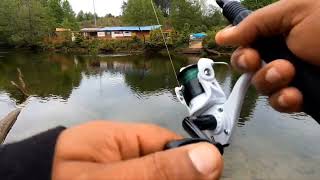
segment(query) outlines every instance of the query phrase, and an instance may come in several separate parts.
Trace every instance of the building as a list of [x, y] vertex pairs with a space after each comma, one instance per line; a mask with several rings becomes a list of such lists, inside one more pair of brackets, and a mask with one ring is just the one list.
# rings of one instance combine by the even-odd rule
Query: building
[[194, 49], [202, 49], [203, 47], [203, 41], [205, 37], [206, 39], [207, 35], [208, 34], [202, 33], [194, 33], [196, 34], [192, 34], [190, 35], [189, 48]]
[[55, 36], [53, 37], [55, 41], [63, 41], [67, 40], [71, 38], [72, 41], [76, 40], [75, 39], [75, 34], [76, 32], [70, 30], [72, 29], [60, 28], [56, 28], [55, 32]]
[[112, 39], [126, 39], [131, 38], [135, 36], [139, 38], [144, 38], [149, 36], [151, 31], [159, 29], [162, 25], [154, 25], [150, 26], [122, 26], [114, 27], [94, 28], [87, 28], [81, 29], [81, 31], [84, 35], [85, 37], [90, 38]]
[[57, 33], [62, 32], [71, 32], [71, 29], [61, 28], [56, 28], [55, 32]]
[[80, 30], [82, 31], [81, 32], [85, 38], [94, 38], [98, 37], [98, 32], [99, 32], [101, 28], [84, 28]]

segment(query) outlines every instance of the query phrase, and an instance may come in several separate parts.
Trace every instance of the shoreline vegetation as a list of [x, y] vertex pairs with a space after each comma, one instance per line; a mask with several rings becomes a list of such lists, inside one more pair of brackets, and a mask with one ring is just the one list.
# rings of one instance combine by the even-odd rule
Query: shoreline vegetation
[[[127, 39], [110, 39], [108, 40], [96, 38], [92, 39], [88, 39], [84, 38], [81, 34], [77, 34], [74, 41], [71, 41], [71, 33], [65, 31], [65, 36], [59, 40], [56, 39], [46, 42], [46, 46], [44, 46], [42, 50], [47, 51], [67, 53], [92, 54], [90, 55], [101, 54], [124, 53], [134, 54], [151, 53], [158, 53], [166, 50], [162, 37], [160, 30], [153, 30], [150, 34], [145, 40], [135, 37]], [[207, 37], [202, 40], [203, 48], [199, 50], [199, 54], [212, 54], [220, 56], [221, 55], [230, 53], [234, 49], [231, 47], [225, 47], [217, 46], [214, 40], [215, 32], [209, 33]], [[177, 33], [173, 33], [166, 41], [170, 51], [177, 53], [183, 53], [184, 50], [189, 48], [189, 39], [182, 37]]]
[[[0, 42], [1, 47], [5, 45], [12, 48], [25, 48], [40, 51], [50, 51], [68, 53], [95, 54], [104, 53], [117, 53], [121, 52], [132, 53], [143, 53], [158, 52], [165, 49], [161, 34], [159, 30], [151, 31], [149, 36], [142, 39], [134, 36], [129, 39], [118, 39], [102, 40], [98, 38], [86, 38], [78, 31], [82, 28], [102, 27], [111, 26], [141, 26], [157, 24], [156, 18], [149, 0], [128, 0], [123, 2], [121, 15], [117, 16], [107, 13], [104, 17], [100, 17], [96, 14], [80, 11], [77, 15], [73, 10], [68, 0], [1, 0], [0, 5]], [[204, 33], [208, 35], [203, 40], [203, 50], [200, 51], [202, 55], [221, 55], [230, 53], [233, 49], [232, 47], [221, 47], [216, 44], [214, 38], [216, 32], [224, 27], [228, 24], [222, 14], [221, 10], [216, 6], [210, 5], [204, 0], [153, 0], [156, 6], [156, 10], [163, 28], [172, 30], [174, 32], [167, 39], [170, 50], [174, 52], [180, 52], [189, 47], [190, 35], [194, 33]], [[254, 0], [244, 0], [241, 2], [251, 9], [257, 9], [275, 1], [276, 0], [262, 0], [258, 2]], [[70, 32], [66, 32], [61, 35], [57, 35], [56, 28], [70, 29]], [[97, 24], [93, 23], [95, 18], [97, 18]]]

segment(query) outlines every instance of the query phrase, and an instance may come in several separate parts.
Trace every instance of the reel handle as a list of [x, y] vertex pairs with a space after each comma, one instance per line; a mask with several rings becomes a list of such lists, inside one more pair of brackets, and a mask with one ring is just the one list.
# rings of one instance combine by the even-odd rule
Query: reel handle
[[177, 148], [188, 145], [202, 142], [206, 142], [214, 145], [220, 152], [222, 156], [224, 152], [224, 146], [223, 146], [219, 143], [215, 142], [215, 140], [210, 138], [201, 131], [204, 130], [213, 128], [213, 130], [216, 126], [216, 121], [214, 117], [212, 116], [207, 116], [209, 115], [205, 116], [193, 117], [188, 117], [184, 119], [182, 123], [185, 130], [192, 138], [188, 138], [180, 140], [169, 142], [165, 147], [166, 151], [168, 149], [172, 149]]
[[188, 145], [193, 144], [204, 142], [206, 142], [212, 144], [218, 149], [222, 156], [224, 153], [224, 147], [220, 144], [214, 144], [210, 141], [206, 139], [196, 138], [188, 138], [184, 139], [170, 142], [165, 146], [165, 150], [173, 149], [181, 147]]

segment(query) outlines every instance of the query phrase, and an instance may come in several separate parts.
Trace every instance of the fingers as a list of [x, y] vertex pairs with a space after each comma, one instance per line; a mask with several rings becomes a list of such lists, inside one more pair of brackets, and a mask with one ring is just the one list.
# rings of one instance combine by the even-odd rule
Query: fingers
[[114, 133], [113, 134], [115, 138], [117, 145], [121, 147], [121, 151], [122, 159], [129, 159], [137, 157], [164, 150], [165, 145], [171, 141], [183, 138], [182, 137], [173, 132], [161, 127], [155, 125], [147, 124], [127, 124], [127, 127], [122, 127], [121, 124], [117, 130], [119, 133], [118, 135]]
[[257, 51], [251, 48], [238, 48], [233, 54], [231, 58], [231, 63], [234, 68], [240, 72], [254, 72], [258, 70], [261, 66], [261, 62], [259, 54]]
[[216, 38], [216, 42], [221, 45], [232, 45], [245, 46], [249, 45], [253, 42], [259, 37], [267, 36], [271, 36], [273, 35], [287, 32], [291, 28], [292, 24], [290, 18], [290, 12], [288, 12], [291, 6], [288, 6], [287, 2], [283, 1], [279, 1], [275, 3], [254, 12], [245, 19], [239, 24], [237, 26], [229, 27], [217, 33]]
[[[179, 148], [147, 155], [141, 158], [124, 161], [108, 164], [79, 164], [75, 162], [63, 164], [53, 177], [55, 180], [71, 178], [70, 173], [59, 173], [64, 171], [71, 172], [76, 176], [72, 176], [73, 179], [108, 179], [131, 180], [178, 180], [182, 179], [189, 180], [212, 180], [219, 179], [222, 172], [223, 164], [222, 158], [218, 150], [212, 145], [205, 143], [201, 143]], [[78, 167], [82, 165], [82, 169]]]
[[[292, 64], [285, 60], [276, 60], [267, 65], [257, 72], [254, 77], [252, 81], [254, 86], [256, 87], [258, 91], [266, 95], [270, 95], [270, 103], [272, 107], [278, 111], [283, 112], [298, 112], [302, 110], [303, 98], [302, 94], [298, 89], [290, 87], [291, 88], [286, 88], [290, 83], [294, 77], [295, 73], [295, 70]], [[231, 62], [234, 68], [241, 72], [254, 72], [261, 67], [260, 63], [261, 61], [258, 52], [253, 49], [249, 48], [238, 48], [233, 54], [231, 58]]]
[[166, 144], [170, 141], [179, 139], [181, 137], [170, 131], [160, 127], [153, 125], [114, 122], [100, 121], [92, 122], [68, 129], [63, 132], [59, 138], [56, 147], [56, 159], [95, 162], [99, 162], [104, 163], [135, 158], [152, 153], [163, 150]]
[[295, 69], [293, 65], [289, 62], [285, 60], [275, 60], [268, 64], [257, 72], [254, 76], [252, 80], [252, 82], [256, 89], [263, 94], [268, 95], [269, 95], [283, 88], [288, 86], [291, 81], [293, 80], [295, 73]]
[[283, 88], [288, 86], [293, 79], [295, 75], [295, 69], [293, 65], [289, 61], [285, 60], [277, 60], [273, 61], [262, 68], [258, 72], [257, 70], [261, 67], [261, 61], [258, 53], [256, 50], [249, 48], [238, 48], [233, 54], [231, 58], [231, 62], [234, 68], [241, 72], [253, 72], [257, 71], [254, 76], [252, 82], [258, 91], [265, 95], [269, 95]]
[[269, 101], [273, 108], [280, 112], [299, 112], [302, 110], [303, 98], [302, 94], [301, 93], [298, 89], [291, 87], [287, 88], [285, 88], [276, 93], [275, 93], [270, 97]]

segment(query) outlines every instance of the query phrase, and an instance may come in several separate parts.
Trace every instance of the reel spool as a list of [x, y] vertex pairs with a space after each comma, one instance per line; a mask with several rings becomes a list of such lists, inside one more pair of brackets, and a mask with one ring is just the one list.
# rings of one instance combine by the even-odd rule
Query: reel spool
[[196, 64], [192, 64], [194, 65], [191, 65], [182, 69], [178, 76], [179, 83], [183, 86], [182, 87], [181, 91], [185, 101], [188, 106], [190, 105], [191, 100], [198, 96], [199, 95], [203, 94], [205, 92], [202, 86], [199, 81], [198, 76], [199, 71], [198, 69], [198, 65]]

